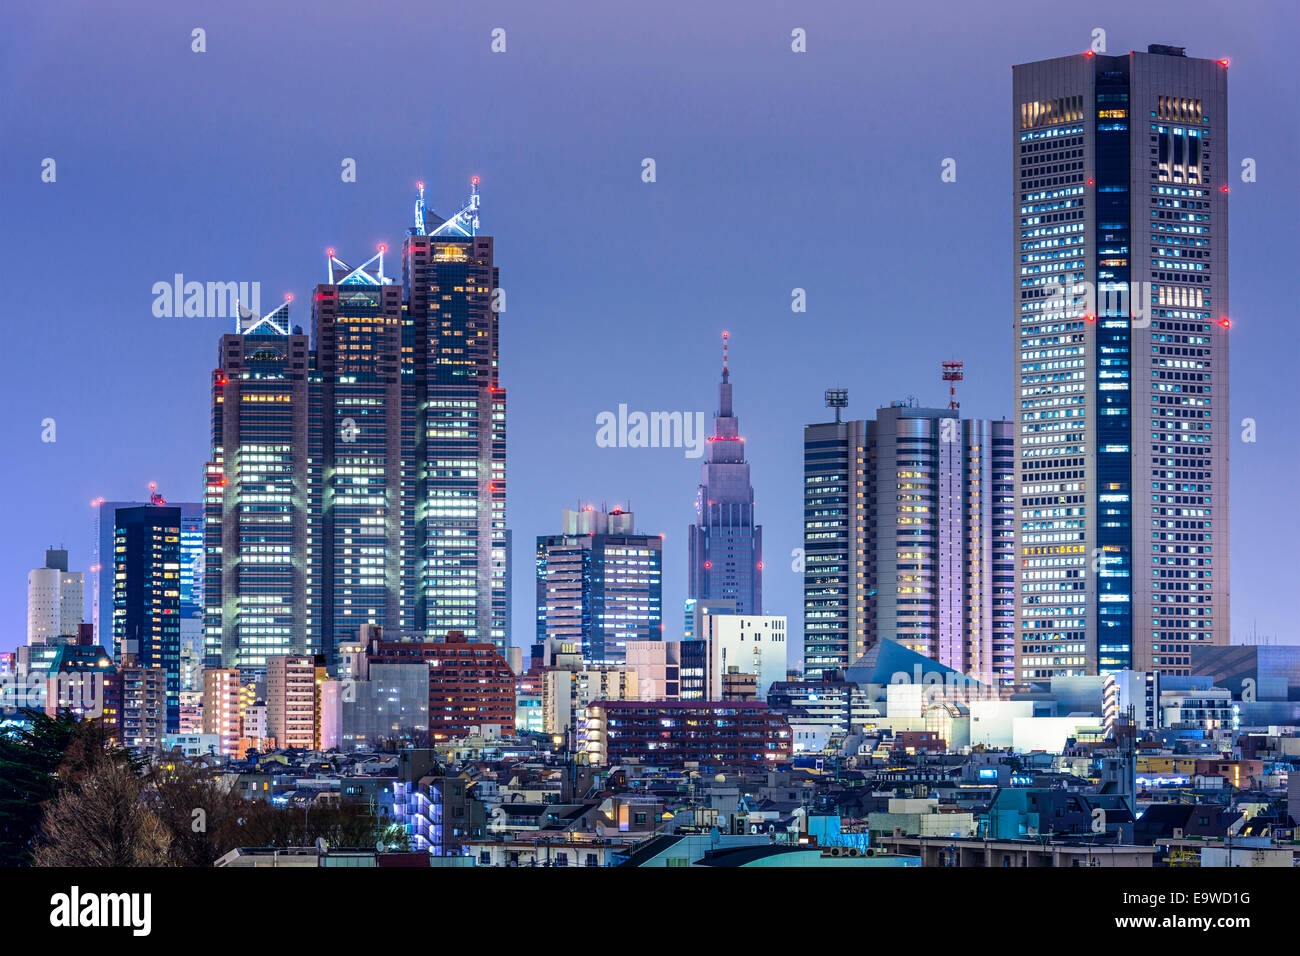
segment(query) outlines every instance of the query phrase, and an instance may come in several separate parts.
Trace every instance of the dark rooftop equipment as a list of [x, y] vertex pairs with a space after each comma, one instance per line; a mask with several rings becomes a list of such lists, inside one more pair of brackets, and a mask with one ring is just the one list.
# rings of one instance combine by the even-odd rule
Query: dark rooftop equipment
[[1185, 47], [1174, 46], [1161, 44], [1149, 44], [1147, 50], [1148, 54], [1164, 55], [1171, 56], [1185, 57]]

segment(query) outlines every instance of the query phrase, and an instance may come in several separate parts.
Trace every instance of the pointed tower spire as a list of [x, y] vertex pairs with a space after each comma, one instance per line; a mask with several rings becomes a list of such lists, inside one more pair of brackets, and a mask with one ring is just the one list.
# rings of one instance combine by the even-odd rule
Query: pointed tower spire
[[732, 390], [729, 380], [728, 353], [728, 345], [729, 333], [725, 330], [722, 334], [723, 346], [723, 364], [719, 394], [719, 405], [717, 417], [722, 418], [731, 418], [733, 414], [732, 407]]
[[726, 602], [734, 613], [762, 614], [761, 581], [762, 561], [761, 528], [754, 523], [754, 498], [744, 443], [733, 407], [733, 386], [730, 380], [729, 353], [729, 332], [722, 332], [723, 364], [718, 391], [719, 399], [696, 497], [696, 520], [688, 530], [689, 568], [688, 599]]

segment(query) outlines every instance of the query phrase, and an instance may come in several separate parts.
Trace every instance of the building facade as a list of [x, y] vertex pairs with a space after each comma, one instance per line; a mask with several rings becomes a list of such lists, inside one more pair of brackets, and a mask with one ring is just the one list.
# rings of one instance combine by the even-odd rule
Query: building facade
[[334, 647], [358, 640], [361, 625], [382, 626], [391, 633], [410, 634], [414, 607], [403, 599], [404, 548], [403, 489], [401, 347], [402, 291], [382, 274], [382, 267], [374, 273], [364, 268], [350, 270], [339, 282], [317, 285], [312, 308], [313, 343], [319, 400], [320, 436], [320, 591], [322, 653], [334, 660]]
[[1017, 673], [1021, 679], [1128, 669], [1186, 675], [1193, 648], [1229, 643], [1228, 398], [1227, 63], [1186, 57], [1181, 48], [1156, 46], [1116, 57], [1089, 53], [1017, 65], [1013, 71], [1013, 299], [1015, 364]]
[[180, 508], [158, 504], [117, 510], [115, 514], [113, 640], [116, 659], [132, 652], [140, 667], [161, 669], [166, 677], [166, 733], [179, 731], [181, 608], [181, 515]]
[[944, 665], [988, 683], [1013, 680], [1014, 551], [1012, 491], [1013, 443], [1010, 421], [963, 419], [955, 408], [924, 408], [898, 402], [878, 410], [874, 421], [841, 421], [805, 426], [804, 610], [804, 674], [815, 679], [848, 666], [882, 638], [897, 642]]
[[68, 551], [60, 549], [46, 550], [45, 566], [29, 572], [27, 596], [27, 646], [56, 643], [60, 637], [73, 638], [77, 636], [83, 619], [84, 577], [81, 572], [68, 572]]
[[428, 733], [434, 741], [443, 741], [469, 735], [473, 727], [494, 726], [508, 734], [515, 725], [515, 678], [504, 658], [494, 643], [470, 640], [460, 633], [452, 633], [442, 642], [406, 642], [371, 639], [366, 652], [367, 667], [377, 664], [403, 664], [421, 661], [428, 663]]
[[479, 196], [476, 177], [467, 205], [446, 221], [425, 210], [421, 185], [414, 225], [403, 246], [402, 402], [405, 440], [403, 455], [411, 460], [403, 521], [413, 538], [405, 569], [414, 610], [414, 629], [418, 634], [439, 635], [459, 630], [471, 641], [490, 642], [504, 651], [509, 610], [506, 511], [506, 392], [499, 380], [499, 319], [506, 309], [491, 237], [478, 235]]
[[616, 509], [608, 513], [589, 507], [579, 511], [563, 510], [561, 535], [538, 536], [536, 557], [537, 643], [550, 639], [573, 643], [580, 648], [583, 660], [590, 664], [623, 664], [628, 641], [662, 640], [662, 536], [635, 533], [633, 513]]
[[706, 642], [709, 664], [704, 699], [717, 700], [731, 699], [724, 691], [728, 677], [736, 673], [751, 675], [755, 678], [755, 691], [758, 699], [765, 700], [773, 683], [786, 681], [788, 667], [787, 658], [786, 617], [736, 614], [704, 614], [701, 619], [701, 640]]
[[249, 737], [273, 737], [280, 748], [315, 749], [318, 745], [318, 725], [316, 680], [317, 662], [315, 657], [304, 655], [277, 655], [267, 659], [265, 683], [266, 705], [266, 727], [259, 734], [245, 725], [240, 736]]
[[308, 336], [290, 326], [288, 302], [264, 316], [241, 317], [239, 333], [223, 335], [212, 383], [212, 450], [205, 474], [204, 667], [237, 668], [250, 672], [264, 672], [269, 656], [321, 653], [322, 538], [320, 497], [321, 428]]
[[578, 733], [578, 748], [593, 765], [614, 765], [630, 759], [653, 765], [660, 764], [675, 766], [694, 760], [707, 767], [724, 766], [770, 767], [789, 759], [791, 751], [790, 729], [786, 719], [769, 711], [766, 704], [753, 702], [685, 701], [671, 702], [595, 701], [587, 709]]
[[214, 737], [217, 741], [217, 753], [223, 756], [235, 755], [242, 728], [240, 671], [235, 668], [205, 668], [203, 672], [203, 698], [202, 733]]
[[144, 507], [151, 504], [166, 505], [179, 508], [181, 513], [181, 642], [183, 653], [188, 647], [201, 664], [202, 657], [203, 609], [204, 508], [202, 502], [168, 502], [154, 491], [150, 501], [108, 501], [101, 497], [91, 502], [95, 512], [95, 533], [90, 571], [90, 593], [91, 622], [94, 626], [95, 639], [107, 646], [112, 644], [112, 629], [114, 586], [114, 539], [116, 511], [120, 509]]

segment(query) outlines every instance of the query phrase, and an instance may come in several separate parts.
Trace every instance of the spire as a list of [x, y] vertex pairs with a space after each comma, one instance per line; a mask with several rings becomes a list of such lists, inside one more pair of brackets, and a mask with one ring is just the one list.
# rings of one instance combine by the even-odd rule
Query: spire
[[729, 333], [725, 331], [722, 333], [723, 349], [723, 365], [721, 379], [721, 383], [719, 387], [719, 406], [717, 418], [733, 418], [732, 399], [732, 390], [729, 380], [728, 353], [728, 345]]
[[425, 211], [426, 207], [424, 195], [424, 183], [421, 181], [416, 183], [418, 193], [414, 209], [414, 235], [421, 236], [426, 235], [425, 222]]

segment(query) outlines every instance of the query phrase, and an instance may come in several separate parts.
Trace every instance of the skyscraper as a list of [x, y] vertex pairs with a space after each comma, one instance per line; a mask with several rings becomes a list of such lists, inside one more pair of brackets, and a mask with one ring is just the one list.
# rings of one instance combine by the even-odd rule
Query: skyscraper
[[707, 459], [701, 467], [701, 481], [697, 491], [696, 520], [688, 529], [688, 599], [705, 600], [711, 599], [734, 600], [736, 614], [762, 614], [762, 528], [755, 523], [753, 490], [750, 481], [750, 467], [745, 458], [744, 439], [739, 435], [737, 418], [734, 414], [727, 356], [727, 333], [723, 332], [723, 360], [718, 407], [714, 420], [714, 433], [708, 440]]
[[223, 335], [212, 383], [212, 452], [205, 474], [205, 666], [264, 670], [270, 656], [322, 653], [322, 545], [321, 514], [322, 434], [318, 388], [311, 380], [313, 360], [305, 333], [290, 327], [288, 301], [265, 316], [245, 315], [239, 320], [240, 332]]
[[402, 337], [403, 457], [409, 461], [403, 521], [412, 539], [404, 573], [414, 604], [414, 630], [434, 637], [460, 630], [470, 642], [487, 641], [504, 650], [509, 600], [506, 561], [506, 393], [498, 377], [499, 314], [506, 309], [490, 237], [479, 235], [477, 177], [466, 205], [448, 220], [426, 211], [421, 183], [414, 224], [403, 246]]
[[147, 505], [136, 508], [122, 508], [115, 511], [113, 640], [115, 658], [121, 660], [132, 653], [139, 667], [162, 670], [165, 680], [166, 730], [173, 733], [179, 729], [180, 658], [181, 516], [179, 506]]
[[203, 652], [203, 601], [204, 507], [201, 502], [167, 502], [151, 486], [150, 501], [110, 501], [100, 498], [94, 500], [96, 530], [90, 572], [91, 596], [91, 619], [96, 640], [107, 647], [113, 648], [112, 626], [114, 581], [113, 545], [117, 509], [145, 507], [150, 504], [168, 504], [181, 510], [181, 648], [183, 657], [201, 663]]
[[811, 679], [848, 666], [882, 638], [895, 641], [948, 667], [985, 682], [1011, 682], [1013, 666], [1013, 574], [1012, 439], [1010, 422], [960, 418], [956, 408], [923, 408], [898, 402], [877, 411], [875, 421], [841, 421], [805, 426], [805, 580], [804, 671]]
[[453, 631], [504, 648], [509, 622], [508, 534], [505, 511], [505, 392], [498, 383], [498, 312], [505, 310], [490, 237], [478, 236], [477, 180], [468, 203], [448, 221], [424, 210], [422, 186], [413, 228], [403, 247], [403, 284], [397, 287], [384, 273], [384, 249], [355, 269], [328, 250], [328, 281], [314, 290], [312, 340], [288, 323], [289, 302], [262, 317], [241, 308], [237, 333], [224, 336], [213, 384], [213, 443], [206, 481], [205, 658], [209, 666], [262, 670], [270, 656], [321, 654], [336, 667], [341, 646], [357, 641], [368, 625], [400, 639], [439, 638]]
[[[404, 599], [403, 580], [404, 561], [401, 350], [402, 292], [383, 275], [383, 247], [363, 266], [352, 270], [330, 253], [330, 283], [317, 286], [313, 304], [313, 335], [316, 376], [319, 382], [321, 454], [321, 639], [327, 657], [341, 643], [358, 640], [361, 624], [379, 625], [393, 633], [410, 633], [412, 608]], [[335, 263], [347, 270], [342, 277], [335, 275]]]
[[68, 552], [61, 549], [46, 550], [45, 567], [30, 570], [28, 577], [28, 593], [27, 642], [29, 646], [57, 643], [60, 637], [76, 637], [82, 622], [84, 581], [82, 572], [68, 572]]
[[563, 510], [561, 535], [538, 536], [536, 557], [537, 643], [551, 638], [579, 646], [584, 664], [624, 664], [627, 641], [662, 640], [662, 535], [635, 534], [633, 514], [616, 509], [608, 513], [588, 507], [580, 511]]
[[1129, 669], [1186, 675], [1192, 648], [1229, 643], [1227, 153], [1226, 62], [1185, 57], [1182, 48], [1152, 45], [1145, 54], [1067, 56], [1013, 67], [1013, 293], [1015, 361], [1017, 676], [1022, 679]]

